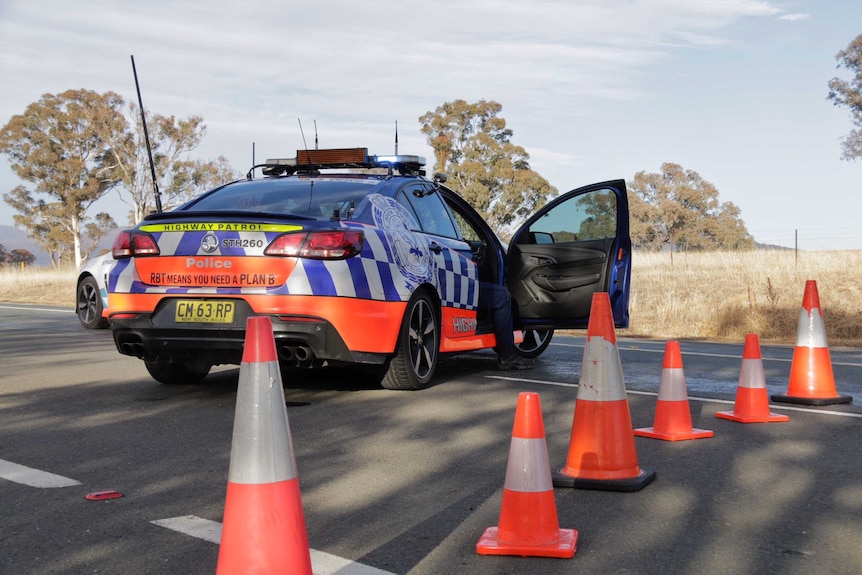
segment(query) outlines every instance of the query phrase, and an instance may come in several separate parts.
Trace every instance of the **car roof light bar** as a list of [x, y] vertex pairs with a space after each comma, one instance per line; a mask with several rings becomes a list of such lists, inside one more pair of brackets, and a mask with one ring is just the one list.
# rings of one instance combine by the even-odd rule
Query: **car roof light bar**
[[256, 165], [249, 171], [247, 178], [252, 179], [253, 169], [260, 167], [264, 175], [269, 176], [289, 175], [300, 172], [305, 173], [312, 173], [322, 169], [343, 168], [362, 168], [366, 169], [381, 168], [388, 168], [390, 175], [394, 169], [403, 174], [413, 174], [424, 175], [423, 165], [427, 164], [424, 157], [413, 155], [389, 155], [369, 156], [366, 148], [344, 148], [334, 149], [298, 150], [295, 158], [285, 159], [268, 159], [264, 164]]

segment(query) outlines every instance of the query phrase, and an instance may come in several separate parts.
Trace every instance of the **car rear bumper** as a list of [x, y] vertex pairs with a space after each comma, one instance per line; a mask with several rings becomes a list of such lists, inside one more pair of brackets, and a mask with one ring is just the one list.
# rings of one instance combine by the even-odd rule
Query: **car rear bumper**
[[165, 299], [155, 313], [134, 313], [112, 314], [111, 329], [115, 344], [120, 353], [145, 359], [165, 355], [192, 355], [214, 364], [239, 364], [242, 360], [247, 318], [254, 315], [270, 315], [277, 352], [282, 365], [319, 365], [323, 362], [356, 363], [379, 365], [385, 362], [389, 354], [351, 351], [333, 324], [321, 317], [260, 314], [255, 314], [247, 302], [237, 299], [233, 322], [225, 324], [197, 323], [178, 324], [173, 320], [176, 309], [175, 300]]

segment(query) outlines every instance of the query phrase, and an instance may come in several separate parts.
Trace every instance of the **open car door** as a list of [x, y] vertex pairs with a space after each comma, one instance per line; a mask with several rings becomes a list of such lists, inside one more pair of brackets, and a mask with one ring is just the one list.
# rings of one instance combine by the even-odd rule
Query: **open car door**
[[515, 326], [535, 330], [587, 327], [594, 292], [609, 292], [615, 327], [627, 327], [631, 263], [631, 242], [629, 232], [629, 216], [625, 182], [620, 179], [578, 188], [556, 198], [534, 215], [512, 236], [507, 255], [507, 282], [515, 307]]

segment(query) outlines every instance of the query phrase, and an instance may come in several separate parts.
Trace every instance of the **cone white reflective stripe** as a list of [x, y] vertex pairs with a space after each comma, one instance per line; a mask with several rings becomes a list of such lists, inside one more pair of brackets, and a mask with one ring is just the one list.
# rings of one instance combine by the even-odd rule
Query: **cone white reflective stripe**
[[812, 308], [809, 313], [804, 307], [800, 312], [796, 347], [824, 348], [828, 347], [824, 322], [819, 308]]
[[765, 374], [762, 359], [742, 358], [741, 367], [738, 382], [738, 387], [751, 388], [765, 388]]
[[682, 368], [664, 368], [661, 374], [657, 399], [663, 401], [687, 401], [688, 397], [687, 395], [684, 371]]
[[549, 458], [545, 438], [535, 438], [527, 439], [513, 437], [510, 444], [509, 455], [504, 487], [512, 491], [525, 492], [542, 492], [552, 490], [552, 486]]
[[[237, 405], [231, 451], [231, 458], [229, 470], [229, 482], [244, 484], [267, 484], [297, 478], [297, 471], [293, 452], [285, 400], [277, 361], [247, 362], [240, 365], [240, 381], [237, 392]], [[251, 382], [269, 381], [269, 385], [255, 385]]]
[[618, 349], [615, 343], [599, 336], [593, 336], [588, 338], [584, 351], [577, 397], [578, 400], [593, 401], [618, 401], [627, 399]]

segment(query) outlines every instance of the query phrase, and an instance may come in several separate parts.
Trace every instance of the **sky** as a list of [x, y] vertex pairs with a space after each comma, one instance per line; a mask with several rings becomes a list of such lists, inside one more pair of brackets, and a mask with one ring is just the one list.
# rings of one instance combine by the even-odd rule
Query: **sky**
[[[853, 128], [850, 112], [826, 100], [831, 77], [851, 78], [834, 57], [862, 32], [862, 2], [827, 0], [443, 0], [434, 1], [262, 0], [254, 1], [0, 0], [0, 126], [43, 96], [73, 89], [118, 92], [129, 103], [137, 100], [130, 56], [134, 57], [146, 112], [178, 117], [202, 115], [208, 131], [191, 158], [211, 160], [223, 155], [237, 171], [245, 173], [256, 159], [294, 156], [297, 149], [313, 145], [316, 124], [319, 147], [367, 147], [371, 154], [393, 153], [397, 123], [399, 153], [425, 156], [431, 169], [433, 157], [417, 118], [447, 102], [490, 100], [500, 103], [514, 143], [529, 152], [531, 166], [561, 192], [599, 181], [633, 178], [638, 171], [658, 173], [666, 161], [694, 171], [717, 188], [720, 201], [738, 205], [745, 225], [757, 242], [809, 249], [862, 249], [862, 161], [841, 161], [840, 142]], [[113, 191], [94, 207], [124, 224], [128, 208]], [[20, 185], [5, 156], [0, 156], [0, 194]], [[0, 225], [13, 225], [11, 207], [0, 202]]]

